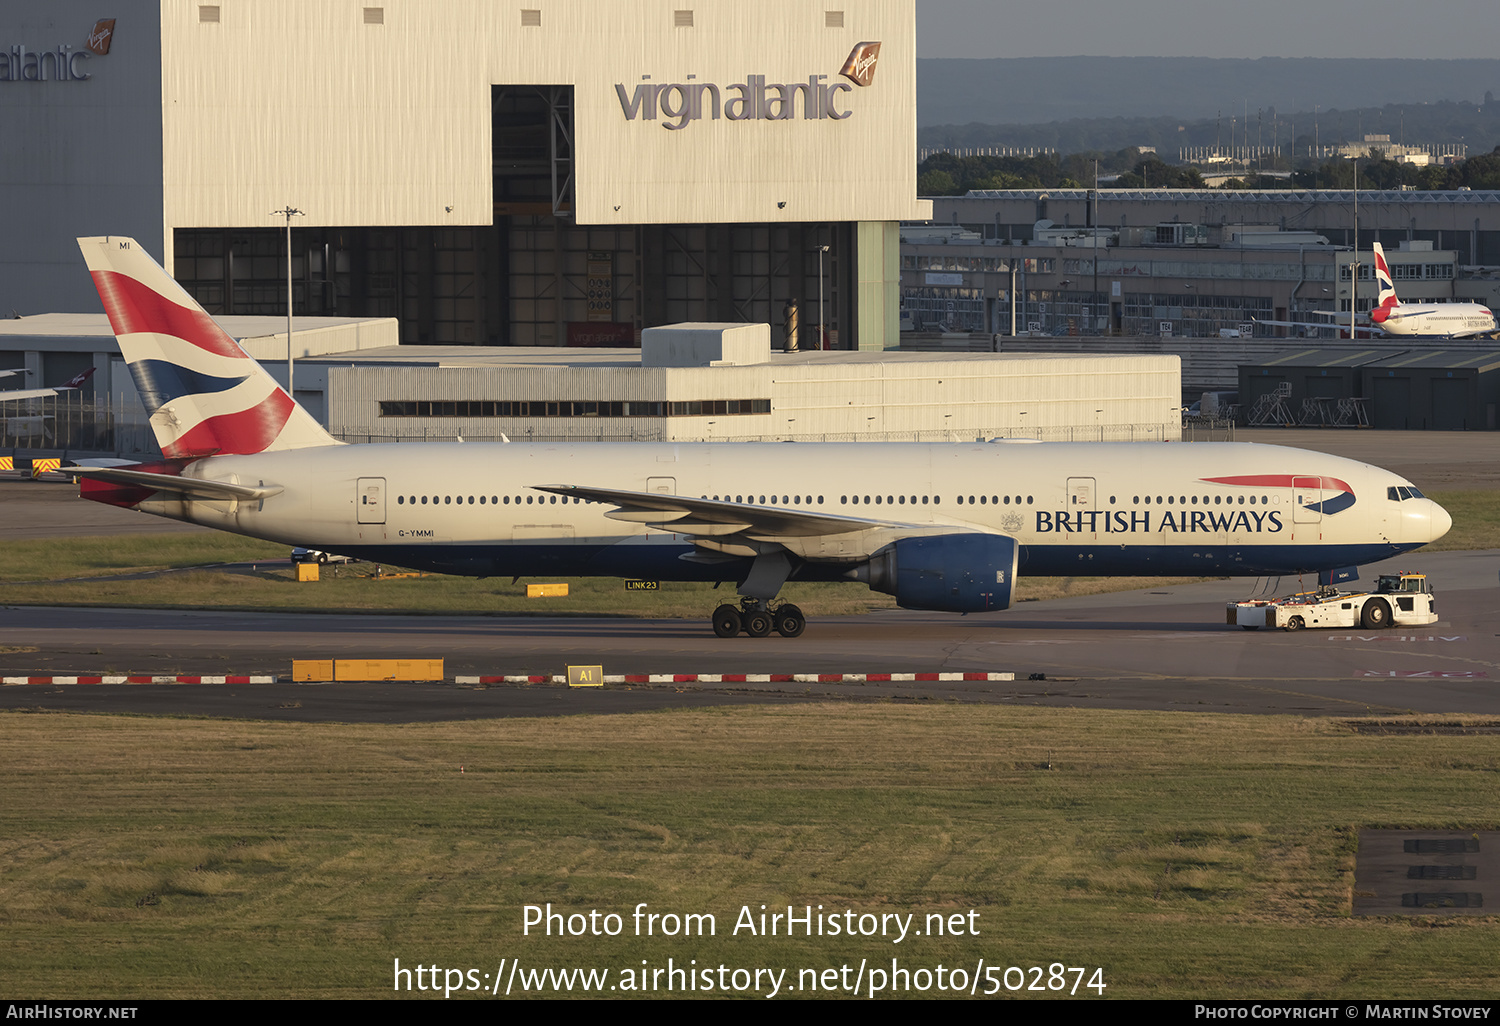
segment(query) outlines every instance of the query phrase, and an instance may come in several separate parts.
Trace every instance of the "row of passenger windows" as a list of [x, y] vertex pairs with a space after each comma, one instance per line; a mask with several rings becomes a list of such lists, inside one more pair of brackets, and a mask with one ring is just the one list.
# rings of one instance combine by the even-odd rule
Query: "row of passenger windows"
[[[792, 495], [772, 496], [759, 495], [710, 496], [705, 495], [701, 498], [727, 502], [785, 506], [820, 505], [824, 504], [824, 496], [818, 495], [815, 503], [813, 496]], [[908, 505], [938, 505], [942, 501], [940, 496], [873, 495], [845, 495], [840, 497], [840, 505]], [[1023, 496], [963, 496], [956, 497], [957, 504], [1023, 504]], [[1033, 498], [1027, 495], [1024, 499], [1025, 504], [1032, 504]]]
[[[1154, 496], [1132, 496], [1132, 504], [1137, 504], [1196, 505], [1200, 505], [1200, 498], [1196, 496]], [[1243, 504], [1247, 504], [1247, 497], [1243, 495], [1235, 496], [1202, 496], [1201, 505]], [[1248, 505], [1270, 505], [1273, 499], [1265, 495], [1258, 497], [1251, 494], [1248, 498]], [[1116, 504], [1116, 496], [1110, 496], [1110, 504]], [[1077, 504], [1076, 496], [1073, 504]], [[1279, 503], [1279, 497], [1275, 501]]]
[[470, 418], [493, 417], [662, 417], [770, 414], [771, 399], [743, 399], [670, 402], [580, 401], [555, 400], [545, 401], [494, 401], [490, 400], [416, 401], [380, 401], [380, 417], [459, 417]]
[[[532, 496], [433, 496], [397, 495], [397, 505], [503, 505], [540, 504], [579, 504], [587, 500], [574, 497], [561, 497], [554, 495]], [[825, 496], [799, 495], [701, 496], [714, 501], [788, 506], [823, 505]], [[841, 497], [841, 504], [908, 505], [938, 505], [942, 501], [940, 496], [847, 495]], [[1010, 505], [1033, 504], [1033, 496], [967, 496], [960, 495], [956, 497], [957, 504]]]
[[[466, 496], [408, 496], [402, 495], [397, 497], [397, 505], [451, 505], [455, 504], [462, 505], [496, 505], [523, 504], [523, 496]], [[575, 497], [559, 497], [555, 495], [524, 496], [524, 504], [569, 504], [580, 504], [586, 500]]]
[[[398, 505], [502, 505], [580, 503], [586, 501], [577, 497], [539, 496], [401, 496], [396, 497]], [[799, 495], [781, 496], [705, 495], [701, 498], [717, 501], [786, 506], [823, 505], [825, 496]], [[1247, 496], [1202, 496], [1172, 496], [1132, 496], [1133, 504], [1192, 505], [1247, 504]], [[841, 505], [869, 505], [939, 505], [941, 496], [845, 495], [840, 497]], [[960, 505], [1034, 505], [1034, 496], [958, 495], [955, 501]], [[1388, 500], [1424, 497], [1415, 487], [1388, 488]], [[1250, 495], [1248, 505], [1270, 505], [1271, 497]], [[1071, 504], [1079, 506], [1081, 497], [1074, 495]], [[1117, 504], [1117, 496], [1109, 496], [1110, 505]]]

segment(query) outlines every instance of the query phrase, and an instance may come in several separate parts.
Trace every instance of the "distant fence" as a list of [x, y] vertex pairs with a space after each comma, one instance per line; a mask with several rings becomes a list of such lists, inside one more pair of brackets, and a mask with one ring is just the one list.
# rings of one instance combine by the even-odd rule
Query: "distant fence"
[[0, 402], [0, 450], [61, 452], [110, 453], [126, 457], [158, 456], [160, 452], [139, 401], [126, 401], [120, 396], [113, 397], [64, 392], [54, 396]]

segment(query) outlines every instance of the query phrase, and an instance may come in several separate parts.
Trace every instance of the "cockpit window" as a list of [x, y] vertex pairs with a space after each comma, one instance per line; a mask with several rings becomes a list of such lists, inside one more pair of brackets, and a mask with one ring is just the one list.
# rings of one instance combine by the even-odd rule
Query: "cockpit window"
[[1407, 499], [1419, 499], [1425, 497], [1417, 488], [1410, 486], [1392, 486], [1387, 488], [1387, 496], [1390, 501], [1403, 501]]

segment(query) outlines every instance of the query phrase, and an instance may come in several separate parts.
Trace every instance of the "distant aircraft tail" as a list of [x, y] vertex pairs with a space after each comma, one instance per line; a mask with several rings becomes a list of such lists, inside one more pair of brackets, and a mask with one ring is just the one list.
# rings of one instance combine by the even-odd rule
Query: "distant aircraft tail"
[[95, 372], [96, 368], [90, 367], [61, 385], [57, 386], [57, 390], [79, 390]]
[[164, 455], [172, 460], [189, 460], [217, 454], [247, 454], [339, 444], [268, 375], [135, 240], [123, 237], [94, 237], [78, 241]]
[[1394, 288], [1392, 276], [1380, 243], [1376, 241], [1373, 245], [1376, 278], [1379, 286], [1379, 292], [1375, 306], [1371, 312], [1371, 319], [1376, 323], [1383, 323], [1392, 311], [1400, 305]]

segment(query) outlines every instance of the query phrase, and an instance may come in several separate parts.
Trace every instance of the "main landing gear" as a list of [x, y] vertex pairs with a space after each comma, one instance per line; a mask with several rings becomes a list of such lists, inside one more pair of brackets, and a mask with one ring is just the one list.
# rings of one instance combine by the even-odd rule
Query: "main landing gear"
[[734, 637], [742, 631], [751, 637], [765, 637], [774, 631], [787, 638], [795, 638], [802, 634], [806, 626], [806, 620], [799, 608], [791, 603], [782, 603], [774, 609], [769, 608], [766, 601], [744, 598], [739, 607], [728, 604], [721, 605], [713, 612], [712, 621], [715, 634], [722, 638]]

